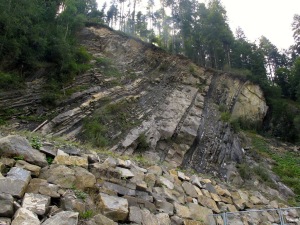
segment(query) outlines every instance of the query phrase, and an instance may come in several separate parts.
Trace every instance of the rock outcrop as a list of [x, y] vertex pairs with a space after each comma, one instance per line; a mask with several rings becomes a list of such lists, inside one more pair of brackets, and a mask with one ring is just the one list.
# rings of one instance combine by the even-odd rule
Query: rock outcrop
[[[112, 113], [115, 118], [105, 120], [103, 126], [108, 130], [102, 135], [102, 139], [106, 139], [112, 149], [121, 153], [130, 155], [139, 151], [140, 137], [144, 137], [148, 145], [147, 151], [142, 154], [151, 161], [165, 161], [174, 167], [181, 165], [185, 167], [191, 167], [199, 171], [210, 171], [229, 179], [228, 170], [243, 159], [243, 152], [239, 138], [234, 132], [228, 121], [222, 120], [221, 116], [224, 108], [233, 120], [241, 119], [254, 123], [261, 123], [267, 111], [267, 106], [260, 88], [246, 80], [223, 72], [206, 69], [199, 67], [183, 56], [173, 56], [152, 45], [116, 32], [104, 26], [85, 27], [79, 35], [82, 44], [93, 55], [92, 68], [85, 73], [76, 77], [73, 84], [64, 91], [84, 86], [84, 90], [76, 92], [58, 104], [52, 117], [46, 121], [40, 129], [42, 133], [57, 136], [64, 135], [68, 138], [83, 139], [83, 119], [94, 117], [98, 113], [120, 107]], [[66, 165], [73, 164], [76, 157], [57, 156], [56, 162], [69, 161]], [[32, 103], [32, 97], [30, 102], [21, 101], [23, 106], [34, 107], [38, 102]], [[8, 102], [5, 98], [0, 99], [0, 106], [7, 107]], [[11, 102], [11, 105], [19, 106], [20, 99], [16, 98], [18, 102]], [[43, 161], [39, 166], [45, 166]]]

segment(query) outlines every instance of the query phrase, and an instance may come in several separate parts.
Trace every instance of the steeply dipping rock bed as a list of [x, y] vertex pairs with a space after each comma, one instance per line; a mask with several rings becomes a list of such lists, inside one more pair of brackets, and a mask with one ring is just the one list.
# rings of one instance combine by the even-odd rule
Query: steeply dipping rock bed
[[[94, 57], [91, 63], [93, 67], [84, 74], [77, 76], [73, 84], [65, 89], [76, 90], [72, 95], [59, 102], [57, 107], [50, 114], [46, 109], [40, 110], [41, 115], [48, 115], [48, 121], [39, 129], [42, 133], [74, 139], [84, 140], [83, 131], [83, 120], [107, 112], [107, 108], [126, 102], [126, 110], [120, 115], [115, 112], [106, 119], [103, 125], [107, 131], [104, 135], [108, 145], [114, 151], [130, 155], [136, 153], [142, 136], [144, 136], [149, 148], [142, 154], [149, 160], [156, 162], [165, 161], [174, 167], [181, 165], [185, 167], [191, 167], [202, 172], [207, 171], [219, 174], [226, 178], [230, 167], [243, 159], [243, 152], [239, 138], [234, 132], [228, 122], [221, 119], [223, 109], [234, 119], [241, 118], [256, 123], [260, 123], [268, 110], [261, 89], [257, 86], [238, 78], [225, 73], [199, 67], [184, 57], [171, 55], [153, 45], [147, 44], [141, 41], [116, 32], [104, 26], [91, 26], [83, 29], [79, 35], [81, 42]], [[3, 94], [0, 99], [0, 107], [18, 107], [26, 108], [28, 112], [37, 112], [40, 107], [39, 85], [34, 86], [36, 90], [33, 95], [32, 85], [28, 84], [25, 94], [20, 94], [13, 99]]]

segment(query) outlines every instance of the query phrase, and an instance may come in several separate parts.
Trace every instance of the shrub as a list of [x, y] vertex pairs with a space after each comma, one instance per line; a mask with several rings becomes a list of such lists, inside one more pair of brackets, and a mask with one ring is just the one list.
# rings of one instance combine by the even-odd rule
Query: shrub
[[221, 115], [221, 120], [224, 122], [229, 122], [231, 116], [230, 112], [225, 111], [227, 112], [222, 112]]
[[136, 151], [138, 152], [142, 152], [146, 151], [149, 147], [150, 146], [144, 133], [143, 133], [141, 134], [140, 134], [137, 140], [137, 144]]
[[7, 90], [13, 90], [24, 87], [24, 82], [22, 78], [18, 75], [16, 74], [12, 74], [8, 73], [0, 72], [0, 89]]

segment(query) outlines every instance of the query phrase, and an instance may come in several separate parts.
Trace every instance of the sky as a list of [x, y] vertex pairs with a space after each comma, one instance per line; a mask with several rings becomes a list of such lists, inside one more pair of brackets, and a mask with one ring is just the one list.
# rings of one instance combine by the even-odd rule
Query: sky
[[294, 14], [300, 14], [300, 0], [231, 0], [221, 0], [227, 12], [228, 21], [232, 31], [235, 33], [236, 28], [240, 26], [249, 40], [253, 42], [263, 35], [267, 38], [280, 50], [289, 48], [294, 42], [292, 35], [293, 34], [291, 26]]
[[[221, 1], [227, 12], [228, 22], [233, 34], [237, 27], [241, 27], [249, 41], [253, 42], [259, 39], [262, 35], [269, 39], [279, 50], [284, 49], [288, 49], [294, 42], [292, 34], [291, 22], [292, 24], [294, 14], [300, 14], [300, 0], [221, 0]], [[104, 0], [97, 0], [99, 8], [103, 5]], [[210, 0], [199, 0], [199, 2], [207, 2]], [[148, 0], [140, 0], [144, 2]]]

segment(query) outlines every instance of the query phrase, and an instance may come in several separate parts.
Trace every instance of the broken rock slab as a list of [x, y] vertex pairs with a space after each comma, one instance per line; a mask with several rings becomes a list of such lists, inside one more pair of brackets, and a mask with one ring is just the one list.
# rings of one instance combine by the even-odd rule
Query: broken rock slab
[[10, 194], [15, 197], [21, 198], [24, 194], [27, 186], [31, 178], [31, 173], [28, 171], [21, 168], [14, 167], [8, 172], [7, 177], [1, 177], [0, 180], [0, 193], [3, 193]]
[[123, 221], [127, 219], [128, 215], [128, 203], [127, 199], [115, 196], [112, 196], [102, 193], [99, 194], [100, 201], [99, 203], [100, 209], [103, 215], [115, 221]]
[[51, 217], [42, 223], [42, 225], [77, 225], [78, 223], [78, 219], [79, 213], [77, 212], [67, 211], [63, 211], [61, 212], [60, 212]]
[[33, 212], [27, 209], [23, 208], [19, 208], [16, 213], [15, 212], [14, 218], [11, 224], [12, 225], [40, 225], [40, 222], [37, 215]]
[[18, 160], [15, 166], [19, 168], [22, 168], [27, 170], [31, 172], [32, 176], [37, 177], [38, 177], [40, 173], [41, 167], [25, 162], [27, 161], [22, 160]]
[[[14, 199], [10, 194], [0, 193], [0, 217], [12, 217], [14, 213], [14, 210], [13, 205]], [[1, 221], [0, 223], [1, 225]]]
[[44, 215], [46, 212], [50, 204], [50, 197], [45, 195], [30, 193], [25, 193], [22, 204], [22, 207], [27, 209], [37, 214], [38, 215]]
[[23, 156], [25, 161], [29, 162], [35, 165], [37, 165], [43, 167], [48, 165], [47, 161], [46, 160], [45, 154], [44, 154], [37, 150], [32, 148], [28, 140], [23, 137], [16, 135], [9, 135], [0, 139], [0, 147], [1, 155], [4, 156]]

